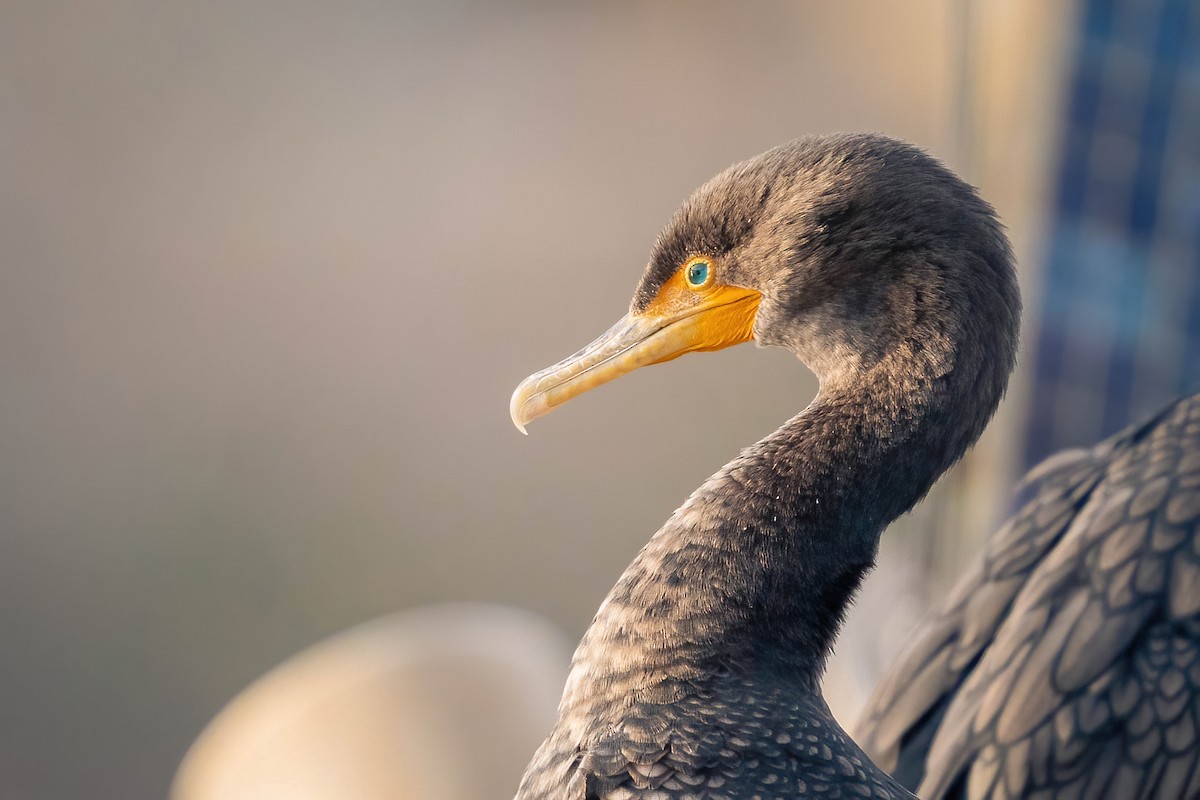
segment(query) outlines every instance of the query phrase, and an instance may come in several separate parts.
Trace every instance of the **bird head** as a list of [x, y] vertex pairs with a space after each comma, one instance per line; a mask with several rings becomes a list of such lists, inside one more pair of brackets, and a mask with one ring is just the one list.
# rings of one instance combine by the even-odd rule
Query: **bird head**
[[790, 348], [818, 377], [824, 390], [852, 384], [882, 370], [891, 381], [943, 381], [975, 387], [989, 416], [1004, 388], [1015, 357], [1019, 300], [1009, 247], [991, 208], [962, 180], [918, 148], [877, 134], [801, 138], [726, 169], [698, 189], [675, 214], [656, 242], [627, 314], [601, 336], [574, 355], [525, 379], [514, 392], [509, 410], [518, 429], [583, 392], [643, 366], [665, 362], [690, 352], [711, 351], [754, 339], [760, 345]]

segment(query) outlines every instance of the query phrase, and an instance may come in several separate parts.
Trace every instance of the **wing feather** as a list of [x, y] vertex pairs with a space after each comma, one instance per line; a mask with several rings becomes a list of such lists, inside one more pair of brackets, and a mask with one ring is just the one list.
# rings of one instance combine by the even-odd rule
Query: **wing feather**
[[908, 651], [870, 701], [858, 739], [884, 769], [897, 769], [927, 798], [1178, 798], [1200, 792], [1200, 395], [1182, 400], [1145, 425], [1130, 429], [1091, 450], [1058, 457], [1034, 471], [1021, 490], [1018, 510], [991, 542], [979, 566], [960, 583], [950, 601], [917, 633]]

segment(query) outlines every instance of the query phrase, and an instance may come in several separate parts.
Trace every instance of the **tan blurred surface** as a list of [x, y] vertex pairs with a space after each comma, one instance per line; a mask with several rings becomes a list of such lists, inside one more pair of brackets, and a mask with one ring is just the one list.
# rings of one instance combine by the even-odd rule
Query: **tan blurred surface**
[[313, 646], [258, 680], [223, 710], [189, 751], [171, 791], [171, 800], [323, 800], [330, 797], [363, 800], [488, 800], [508, 800], [520, 778], [521, 766], [551, 725], [570, 654], [569, 644], [559, 630], [537, 616], [496, 606], [463, 604], [436, 606], [373, 621]]
[[[499, 601], [544, 613], [575, 639], [624, 565], [690, 490], [734, 453], [803, 407], [816, 387], [786, 353], [743, 348], [657, 367], [588, 396], [520, 437], [507, 420], [507, 398], [518, 379], [577, 348], [623, 313], [656, 232], [691, 189], [729, 163], [806, 132], [871, 129], [913, 140], [960, 167], [955, 97], [961, 47], [958, 5], [947, 0], [901, 2], [574, 4], [453, 2], [72, 3], [6, 2], [0, 25], [0, 511], [6, 558], [0, 560], [0, 797], [160, 797], [191, 739], [228, 699], [278, 661], [333, 632], [394, 610], [450, 599]], [[923, 552], [904, 531], [888, 546]]]

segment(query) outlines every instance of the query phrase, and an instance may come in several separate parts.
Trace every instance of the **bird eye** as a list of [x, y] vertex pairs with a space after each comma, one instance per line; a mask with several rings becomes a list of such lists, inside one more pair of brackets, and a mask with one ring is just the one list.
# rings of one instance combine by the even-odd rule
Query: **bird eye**
[[710, 266], [707, 261], [699, 260], [691, 263], [687, 266], [686, 275], [686, 279], [689, 285], [693, 287], [699, 287], [704, 285], [708, 280], [710, 272]]

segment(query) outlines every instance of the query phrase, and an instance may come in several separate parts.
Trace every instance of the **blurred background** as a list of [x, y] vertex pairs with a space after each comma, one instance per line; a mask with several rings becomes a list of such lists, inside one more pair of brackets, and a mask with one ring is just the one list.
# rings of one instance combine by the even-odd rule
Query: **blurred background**
[[[746, 347], [666, 364], [585, 396], [520, 436], [508, 421], [507, 398], [519, 379], [577, 349], [624, 312], [655, 235], [681, 200], [719, 169], [800, 134], [878, 129], [922, 145], [980, 187], [1004, 218], [1019, 253], [1027, 309], [1022, 368], [983, 443], [885, 538], [880, 564], [851, 617], [829, 676], [830, 703], [846, 725], [921, 613], [945, 591], [1003, 512], [1015, 475], [1050, 450], [1093, 441], [1195, 384], [1200, 375], [1200, 20], [1195, 0], [965, 0], [606, 4], [464, 0], [199, 2], [4, 0], [0, 3], [0, 692], [0, 799], [164, 797], [189, 746], [231, 698], [282, 661], [334, 635], [249, 690], [207, 733], [176, 782], [176, 797], [318, 797], [471, 797], [510, 798], [528, 756], [549, 727], [570, 647], [632, 555], [701, 480], [809, 402], [816, 383], [788, 354]], [[418, 783], [416, 763], [429, 775], [469, 773], [473, 783]], [[324, 775], [329, 785], [287, 785], [286, 774]], [[333, 770], [339, 745], [362, 756]], [[703, 429], [679, 408], [705, 405]]]

